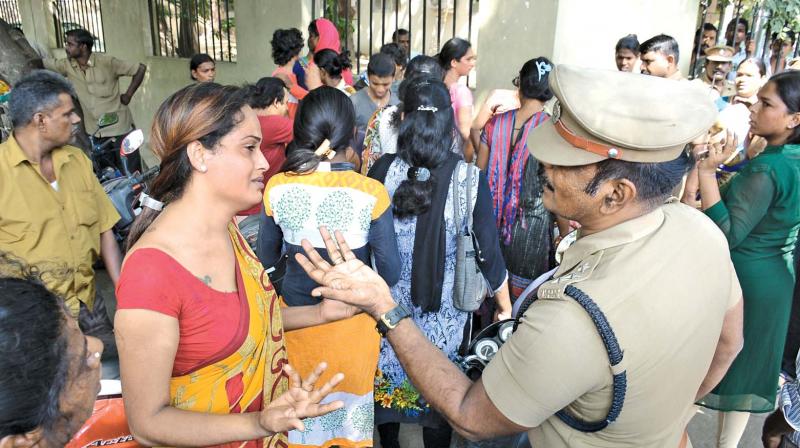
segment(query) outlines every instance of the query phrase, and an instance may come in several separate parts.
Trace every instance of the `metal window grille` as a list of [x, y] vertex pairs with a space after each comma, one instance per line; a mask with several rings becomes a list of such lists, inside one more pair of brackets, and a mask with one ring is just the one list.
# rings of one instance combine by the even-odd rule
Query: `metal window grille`
[[149, 6], [152, 34], [153, 51], [156, 56], [188, 58], [198, 53], [207, 53], [217, 61], [235, 62], [237, 54], [236, 46], [234, 0], [149, 0]]
[[[342, 40], [342, 49], [354, 53], [356, 70], [360, 72], [367, 62], [369, 55], [377, 52], [384, 43], [391, 42], [393, 33], [399, 29], [409, 30], [411, 38], [411, 52], [432, 55], [437, 53], [442, 44], [451, 37], [460, 37], [470, 40], [475, 45], [477, 36], [473, 35], [473, 18], [480, 0], [312, 0], [312, 18], [325, 17], [335, 24]], [[421, 33], [421, 38], [415, 38], [415, 33]]]
[[13, 27], [21, 27], [22, 23], [17, 0], [0, 0], [0, 17], [6, 22]]
[[57, 46], [63, 49], [65, 41], [65, 33], [74, 29], [84, 29], [91, 33], [94, 38], [93, 52], [105, 52], [105, 43], [100, 0], [53, 0], [53, 16], [56, 32]]
[[[717, 45], [732, 45], [733, 43], [727, 40], [727, 27], [732, 23], [738, 23], [739, 19], [744, 18], [749, 23], [747, 39], [754, 41], [753, 57], [760, 58], [770, 55], [770, 46], [772, 42], [773, 24], [770, 19], [774, 12], [770, 8], [769, 3], [762, 0], [747, 1], [741, 0], [732, 0], [728, 2], [716, 2], [716, 8], [712, 8], [715, 4], [712, 0], [702, 0], [699, 4], [697, 31], [692, 55], [694, 60], [691, 70], [691, 74], [702, 73], [703, 68], [696, 66], [702, 55], [702, 50], [697, 39], [704, 23], [713, 23], [717, 28]], [[800, 55], [800, 39], [796, 39], [795, 46], [792, 53], [793, 57]], [[730, 7], [730, 14], [726, 14], [726, 10]], [[739, 52], [739, 47], [734, 49]]]

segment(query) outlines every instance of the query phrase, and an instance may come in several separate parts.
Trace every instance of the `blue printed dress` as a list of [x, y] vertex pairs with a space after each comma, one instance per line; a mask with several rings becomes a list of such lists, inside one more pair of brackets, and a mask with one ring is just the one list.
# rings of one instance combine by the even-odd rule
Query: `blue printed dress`
[[[458, 310], [453, 306], [453, 291], [456, 256], [456, 227], [453, 214], [453, 194], [450, 188], [444, 209], [446, 239], [446, 253], [441, 306], [438, 312], [425, 313], [412, 302], [411, 295], [412, 263], [417, 220], [415, 216], [399, 219], [394, 217], [394, 225], [400, 257], [400, 280], [391, 288], [392, 298], [412, 311], [412, 319], [430, 341], [451, 359], [455, 357], [463, 338], [464, 329], [469, 313]], [[492, 290], [496, 291], [505, 281], [507, 276], [492, 215], [491, 200], [487, 181], [475, 166], [461, 163], [456, 166], [451, 183], [455, 178], [459, 183], [459, 204], [462, 217], [472, 209], [474, 220], [473, 226], [486, 262], [481, 264], [481, 269]], [[426, 426], [437, 426], [430, 417], [430, 409], [410, 382], [390, 344], [384, 338], [381, 343], [375, 394], [375, 424], [394, 422], [420, 423]], [[409, 165], [398, 157], [389, 167], [385, 180], [386, 189], [392, 197], [402, 181], [406, 179]], [[467, 208], [466, 187], [467, 169], [472, 169], [472, 194]]]

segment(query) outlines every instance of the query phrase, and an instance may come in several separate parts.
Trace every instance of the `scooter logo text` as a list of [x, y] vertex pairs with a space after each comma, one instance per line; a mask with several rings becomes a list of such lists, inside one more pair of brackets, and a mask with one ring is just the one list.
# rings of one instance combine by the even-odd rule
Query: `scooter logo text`
[[99, 439], [92, 442], [83, 446], [83, 448], [100, 447], [105, 446], [109, 446], [123, 443], [132, 442], [134, 441], [134, 437], [131, 435], [128, 435], [120, 437], [105, 440], [103, 439]]

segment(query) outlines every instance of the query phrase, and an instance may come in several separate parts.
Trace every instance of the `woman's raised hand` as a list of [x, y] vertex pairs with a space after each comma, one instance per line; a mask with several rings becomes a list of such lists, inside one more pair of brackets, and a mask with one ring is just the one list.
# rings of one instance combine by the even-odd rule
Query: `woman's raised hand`
[[300, 431], [304, 430], [303, 419], [320, 416], [331, 412], [343, 407], [344, 403], [339, 400], [324, 404], [319, 404], [344, 378], [343, 373], [337, 373], [320, 388], [314, 388], [316, 383], [328, 366], [324, 363], [320, 363], [315, 369], [304, 381], [300, 376], [289, 364], [284, 365], [283, 371], [289, 376], [289, 390], [268, 404], [265, 409], [261, 411], [259, 418], [260, 426], [271, 433], [277, 433], [295, 429]]
[[306, 240], [301, 241], [306, 255], [296, 254], [296, 259], [310, 277], [321, 286], [316, 288], [312, 291], [312, 296], [335, 300], [358, 307], [376, 318], [395, 306], [388, 286], [378, 274], [358, 260], [349, 247], [342, 234], [336, 230], [335, 241], [325, 227], [321, 227], [320, 232], [333, 265], [325, 261], [310, 243]]
[[738, 138], [729, 129], [723, 138], [711, 142], [707, 145], [696, 145], [693, 151], [697, 162], [698, 170], [702, 173], [707, 172], [712, 173], [716, 171], [717, 167], [731, 158], [738, 145]]

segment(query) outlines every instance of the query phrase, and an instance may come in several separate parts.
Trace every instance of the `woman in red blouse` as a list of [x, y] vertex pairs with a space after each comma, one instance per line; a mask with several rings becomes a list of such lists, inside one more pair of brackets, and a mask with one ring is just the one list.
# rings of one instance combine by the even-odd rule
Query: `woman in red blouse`
[[[262, 132], [262, 139], [260, 145], [260, 150], [266, 159], [269, 166], [264, 174], [264, 184], [268, 182], [271, 177], [279, 172], [286, 159], [286, 147], [293, 139], [293, 122], [288, 116], [289, 94], [286, 86], [281, 79], [273, 77], [263, 77], [256, 84], [248, 88], [248, 102], [250, 106], [256, 113]], [[261, 202], [247, 210], [239, 213], [241, 215], [252, 215], [258, 213], [261, 208]]]
[[353, 315], [349, 309], [324, 301], [315, 306], [283, 309], [260, 264], [232, 221], [236, 213], [261, 201], [268, 164], [259, 148], [262, 135], [258, 119], [239, 88], [203, 82], [177, 91], [161, 105], [155, 116], [150, 143], [161, 160], [161, 170], [153, 185], [150, 198], [129, 235], [127, 255], [117, 288], [118, 308], [115, 322], [126, 411], [132, 433], [141, 445], [158, 446], [286, 447], [286, 430], [303, 428], [302, 419], [327, 413], [342, 407], [341, 401], [319, 404], [343, 377], [338, 373], [316, 390], [315, 384], [326, 367], [323, 362], [304, 382], [287, 363], [282, 330], [317, 325]]

